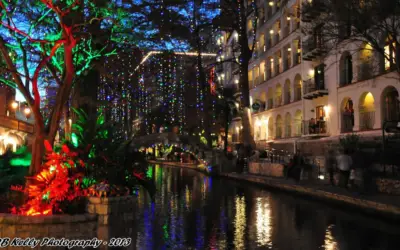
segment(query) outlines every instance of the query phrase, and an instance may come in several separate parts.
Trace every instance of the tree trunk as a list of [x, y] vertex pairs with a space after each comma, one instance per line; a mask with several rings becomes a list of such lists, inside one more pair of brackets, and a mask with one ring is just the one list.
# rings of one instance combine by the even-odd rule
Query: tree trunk
[[252, 56], [252, 50], [249, 48], [247, 32], [247, 18], [246, 9], [244, 5], [244, 1], [239, 1], [240, 9], [240, 13], [237, 13], [241, 16], [239, 27], [240, 25], [240, 34], [239, 38], [240, 48], [240, 79], [241, 99], [242, 117], [242, 124], [243, 128], [242, 133], [242, 141], [245, 147], [255, 148], [255, 142], [253, 137], [251, 117], [250, 102], [249, 90], [248, 71], [249, 63]]
[[199, 79], [204, 96], [203, 105], [204, 128], [205, 133], [205, 137], [207, 140], [207, 147], [212, 148], [211, 128], [210, 127], [211, 123], [210, 122], [210, 116], [209, 112], [210, 110], [209, 106], [210, 100], [210, 95], [206, 77], [204, 70], [204, 68], [201, 55], [202, 52], [201, 47], [201, 42], [199, 37], [198, 37], [197, 42], [198, 51], [197, 60], [197, 65], [199, 73]]
[[44, 146], [44, 141], [46, 137], [46, 132], [45, 134], [44, 129], [43, 122], [40, 122], [41, 118], [40, 114], [39, 117], [35, 117], [37, 120], [35, 124], [35, 137], [34, 141], [32, 145], [32, 157], [31, 164], [29, 168], [29, 173], [28, 171], [29, 176], [32, 176], [40, 171], [42, 165], [42, 161], [44, 156], [45, 151]]

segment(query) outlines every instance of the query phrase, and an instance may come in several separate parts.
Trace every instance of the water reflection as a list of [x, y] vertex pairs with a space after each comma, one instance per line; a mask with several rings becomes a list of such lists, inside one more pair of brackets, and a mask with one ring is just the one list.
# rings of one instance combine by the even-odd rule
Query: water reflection
[[236, 196], [235, 201], [235, 206], [236, 214], [234, 220], [235, 235], [234, 240], [235, 249], [244, 249], [244, 238], [246, 230], [246, 210], [245, 197]]
[[385, 250], [398, 249], [400, 231], [398, 227], [374, 221], [325, 206], [282, 194], [269, 192], [252, 186], [222, 179], [212, 179], [192, 170], [164, 167], [156, 165], [146, 174], [153, 177], [157, 192], [153, 200], [142, 189], [138, 198], [138, 209], [135, 213], [136, 219], [133, 225], [123, 225], [132, 229], [132, 237], [135, 243], [135, 249], [143, 250], [162, 249], [265, 249], [294, 250], [302, 249], [307, 250], [353, 250], [376, 249]]
[[270, 242], [271, 234], [271, 218], [268, 197], [260, 197], [256, 198], [257, 203], [256, 210], [257, 217], [256, 221], [257, 231], [257, 242], [261, 246], [271, 246]]
[[337, 243], [335, 239], [332, 234], [332, 228], [335, 226], [333, 225], [329, 225], [326, 230], [325, 241], [325, 242], [324, 246], [325, 250], [337, 250]]

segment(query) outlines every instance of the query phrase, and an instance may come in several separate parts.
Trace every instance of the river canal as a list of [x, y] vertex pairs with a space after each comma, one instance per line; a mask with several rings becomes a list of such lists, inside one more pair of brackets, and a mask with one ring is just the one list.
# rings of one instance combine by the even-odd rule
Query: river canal
[[400, 249], [400, 227], [377, 220], [315, 202], [273, 191], [273, 192], [245, 183], [240, 183], [225, 179], [211, 178], [192, 170], [155, 165], [150, 168], [147, 174], [155, 181], [157, 192], [153, 201], [146, 192], [140, 192], [138, 199], [138, 211], [135, 211], [136, 220], [130, 231], [133, 238], [133, 249], [143, 250], [182, 249], [249, 249], [306, 250], [322, 249], [327, 250], [395, 250]]

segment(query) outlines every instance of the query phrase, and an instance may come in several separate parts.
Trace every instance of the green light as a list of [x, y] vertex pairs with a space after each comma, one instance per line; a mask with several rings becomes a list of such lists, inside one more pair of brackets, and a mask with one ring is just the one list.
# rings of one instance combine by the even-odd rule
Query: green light
[[153, 167], [151, 166], [149, 166], [147, 171], [146, 172], [146, 177], [150, 179], [153, 177]]
[[50, 195], [50, 191], [47, 192], [47, 193], [42, 196], [43, 201], [44, 200], [48, 200]]
[[78, 139], [77, 135], [74, 133], [72, 133], [71, 137], [71, 141], [74, 147], [78, 147], [79, 146]]
[[29, 153], [24, 154], [26, 155], [22, 155], [22, 157], [17, 157], [10, 160], [10, 165], [13, 166], [21, 166], [26, 167], [30, 166], [32, 157], [33, 156]]

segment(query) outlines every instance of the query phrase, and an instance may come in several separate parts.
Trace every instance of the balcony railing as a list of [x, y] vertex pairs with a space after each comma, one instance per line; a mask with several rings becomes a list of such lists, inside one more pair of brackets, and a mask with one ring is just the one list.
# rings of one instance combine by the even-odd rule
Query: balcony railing
[[18, 120], [17, 119], [5, 116], [0, 116], [0, 126], [8, 128], [31, 134], [34, 133], [34, 125], [29, 123]]
[[313, 0], [312, 2], [305, 5], [304, 8], [304, 12], [305, 12], [302, 16], [302, 21], [305, 22], [310, 22], [317, 17], [324, 11], [326, 10], [326, 6], [324, 2], [324, 0]]
[[358, 66], [358, 80], [361, 81], [366, 80], [372, 78], [373, 74], [371, 64], [369, 63], [363, 63], [359, 65]]
[[361, 131], [364, 130], [371, 130], [374, 128], [375, 118], [375, 111], [370, 111], [366, 112], [364, 111], [360, 111], [359, 116], [359, 126]]
[[318, 120], [305, 120], [304, 119], [302, 129], [303, 127], [303, 135], [325, 135], [328, 133], [327, 128], [326, 121]]
[[328, 94], [328, 90], [326, 89], [324, 85], [324, 81], [320, 81], [319, 83], [314, 81], [314, 79], [308, 79], [310, 80], [306, 80], [303, 84], [303, 94], [305, 99], [312, 99], [320, 97]]
[[326, 50], [321, 37], [311, 36], [303, 42], [303, 59], [306, 60], [311, 60], [320, 56], [321, 56], [326, 53]]

